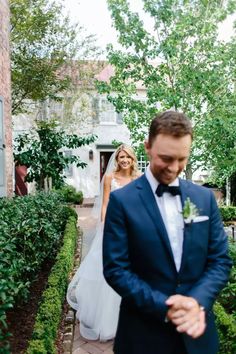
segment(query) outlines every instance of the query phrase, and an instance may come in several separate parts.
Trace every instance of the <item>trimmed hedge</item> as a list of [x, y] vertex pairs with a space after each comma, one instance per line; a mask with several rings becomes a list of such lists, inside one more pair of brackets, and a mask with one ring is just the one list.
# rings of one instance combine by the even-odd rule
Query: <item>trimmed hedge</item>
[[233, 316], [226, 313], [222, 305], [221, 306], [219, 302], [214, 303], [214, 311], [216, 318], [216, 322], [220, 343], [220, 349], [219, 354], [236, 354], [236, 322]]
[[56, 258], [56, 262], [52, 269], [51, 273], [48, 280], [48, 285], [42, 296], [41, 304], [37, 313], [33, 334], [26, 353], [29, 354], [51, 354], [56, 353], [55, 338], [56, 340], [57, 332], [60, 322], [62, 309], [68, 284], [68, 280], [69, 274], [73, 268], [74, 260], [74, 254], [76, 247], [77, 236], [76, 219], [75, 217], [71, 216], [68, 221], [65, 229], [63, 245]]
[[225, 222], [228, 221], [236, 221], [236, 207], [234, 206], [222, 206], [220, 207], [219, 208], [223, 221]]
[[235, 300], [236, 296], [236, 243], [230, 241], [229, 246], [229, 253], [233, 261], [233, 265], [227, 286], [223, 289], [218, 297], [217, 301], [214, 306], [214, 312], [216, 316], [216, 323], [219, 335], [220, 343], [220, 350], [219, 354], [236, 354], [236, 304]]
[[231, 258], [233, 262], [233, 264], [230, 275], [229, 280], [226, 286], [221, 292], [218, 298], [218, 302], [222, 305], [227, 313], [232, 314], [236, 319], [236, 242], [230, 242], [229, 245], [229, 253]]
[[62, 237], [68, 217], [71, 212], [68, 207], [62, 206], [59, 196], [55, 193], [39, 193], [35, 196], [30, 196], [0, 199], [0, 302], [0, 352], [5, 354], [9, 352], [9, 346], [7, 341], [9, 334], [7, 329], [6, 316], [6, 311], [17, 303], [26, 301], [29, 295], [29, 289], [32, 282], [36, 277], [43, 263], [47, 259], [54, 259], [62, 242]]
[[56, 191], [60, 196], [62, 200], [63, 201], [67, 203], [80, 204], [84, 203], [83, 202], [83, 195], [82, 191], [76, 191], [76, 188], [70, 185], [64, 185], [64, 186], [57, 190]]

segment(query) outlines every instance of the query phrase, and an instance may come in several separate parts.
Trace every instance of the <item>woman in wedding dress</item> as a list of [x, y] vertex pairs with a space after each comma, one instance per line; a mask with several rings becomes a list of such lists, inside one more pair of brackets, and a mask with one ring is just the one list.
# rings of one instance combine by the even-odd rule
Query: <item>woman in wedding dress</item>
[[106, 282], [103, 276], [102, 251], [103, 224], [105, 217], [110, 192], [122, 187], [129, 183], [140, 175], [137, 166], [137, 159], [132, 149], [129, 146], [122, 144], [114, 153], [110, 158], [107, 170], [101, 184], [100, 202], [98, 202], [95, 208], [99, 217], [94, 238], [90, 249], [73, 278], [68, 288], [67, 295], [67, 302], [77, 311], [76, 316], [80, 323], [80, 332], [83, 337], [90, 340], [97, 340], [104, 341], [109, 340], [115, 337], [118, 319], [120, 302], [120, 297]]

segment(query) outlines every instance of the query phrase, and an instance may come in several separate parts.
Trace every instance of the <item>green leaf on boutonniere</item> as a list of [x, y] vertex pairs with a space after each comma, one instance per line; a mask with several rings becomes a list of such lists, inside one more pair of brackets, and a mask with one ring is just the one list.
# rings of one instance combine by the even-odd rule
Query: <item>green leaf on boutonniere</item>
[[198, 210], [195, 204], [191, 202], [190, 198], [188, 197], [185, 201], [182, 213], [184, 220], [188, 223], [194, 220], [199, 214]]

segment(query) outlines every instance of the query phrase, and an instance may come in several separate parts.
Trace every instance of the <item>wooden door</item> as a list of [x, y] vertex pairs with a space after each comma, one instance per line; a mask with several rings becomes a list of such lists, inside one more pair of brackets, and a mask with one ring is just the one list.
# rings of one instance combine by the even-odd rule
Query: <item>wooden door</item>
[[100, 154], [100, 181], [101, 181], [103, 176], [105, 172], [110, 158], [113, 153], [113, 151], [101, 151]]

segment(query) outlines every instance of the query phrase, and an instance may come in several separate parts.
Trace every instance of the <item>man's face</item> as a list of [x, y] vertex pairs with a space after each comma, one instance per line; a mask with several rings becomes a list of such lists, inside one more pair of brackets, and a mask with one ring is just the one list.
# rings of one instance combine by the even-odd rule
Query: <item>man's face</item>
[[153, 141], [151, 145], [147, 142], [145, 142], [145, 149], [150, 161], [150, 168], [152, 172], [155, 177], [160, 183], [169, 184], [175, 180], [178, 175], [182, 172], [186, 165], [190, 153], [191, 143], [191, 137], [189, 134], [182, 137], [175, 137], [170, 135], [164, 134], [158, 134]]

